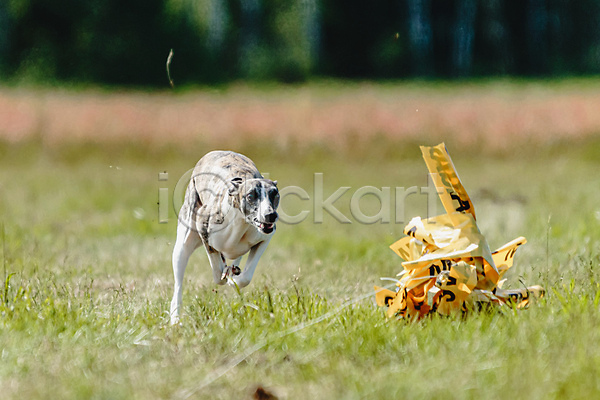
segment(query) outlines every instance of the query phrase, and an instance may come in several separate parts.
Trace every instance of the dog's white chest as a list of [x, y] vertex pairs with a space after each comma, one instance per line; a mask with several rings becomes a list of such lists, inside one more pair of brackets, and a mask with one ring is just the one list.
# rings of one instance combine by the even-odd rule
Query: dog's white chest
[[247, 224], [238, 210], [231, 208], [225, 215], [224, 222], [219, 224], [210, 224], [208, 239], [209, 245], [229, 259], [235, 259], [247, 253], [252, 247], [266, 239], [268, 236], [260, 232], [254, 226]]
[[[213, 151], [201, 158], [194, 169], [186, 193], [183, 205], [179, 214], [177, 229], [177, 238], [173, 251], [172, 259], [175, 282], [170, 311], [172, 325], [178, 323], [181, 309], [183, 280], [186, 267], [190, 256], [195, 249], [204, 245], [211, 267], [214, 282], [219, 285], [232, 284], [238, 289], [245, 287], [251, 282], [255, 270], [275, 231], [278, 215], [276, 211], [280, 197], [277, 187], [277, 182], [263, 177], [254, 164], [248, 157], [229, 151]], [[241, 257], [248, 253], [244, 269], [240, 269]], [[227, 259], [233, 261], [228, 267]]]

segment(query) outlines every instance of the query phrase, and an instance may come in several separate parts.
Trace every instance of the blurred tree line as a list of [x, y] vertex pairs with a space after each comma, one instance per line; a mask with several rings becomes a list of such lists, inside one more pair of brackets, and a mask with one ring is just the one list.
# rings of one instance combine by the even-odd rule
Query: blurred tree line
[[175, 53], [170, 71], [176, 84], [221, 82], [237, 79], [301, 81], [313, 76], [366, 79], [389, 79], [413, 77], [442, 78], [507, 75], [526, 76], [547, 76], [600, 73], [600, 0], [590, 0], [302, 0], [0, 0], [0, 72], [5, 80], [12, 78], [39, 81], [65, 81], [110, 84], [163, 86], [167, 84], [165, 63], [171, 47]]

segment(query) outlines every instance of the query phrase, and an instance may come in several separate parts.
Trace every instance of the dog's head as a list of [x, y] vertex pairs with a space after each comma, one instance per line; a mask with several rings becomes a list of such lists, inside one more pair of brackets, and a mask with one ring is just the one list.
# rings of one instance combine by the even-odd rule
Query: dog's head
[[230, 181], [229, 194], [237, 198], [240, 210], [249, 224], [256, 226], [259, 231], [265, 234], [271, 234], [275, 229], [275, 224], [279, 216], [276, 211], [279, 204], [280, 197], [276, 182], [268, 179], [249, 179], [235, 178]]

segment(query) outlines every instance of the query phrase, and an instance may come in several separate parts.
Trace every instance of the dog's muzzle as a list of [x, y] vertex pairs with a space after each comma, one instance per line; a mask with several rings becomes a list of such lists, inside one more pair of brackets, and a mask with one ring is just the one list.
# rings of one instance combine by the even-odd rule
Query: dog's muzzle
[[259, 221], [258, 219], [254, 219], [254, 223], [262, 233], [267, 234], [269, 234], [273, 232], [275, 228], [275, 223], [278, 219], [278, 215], [275, 211], [264, 216], [264, 221]]

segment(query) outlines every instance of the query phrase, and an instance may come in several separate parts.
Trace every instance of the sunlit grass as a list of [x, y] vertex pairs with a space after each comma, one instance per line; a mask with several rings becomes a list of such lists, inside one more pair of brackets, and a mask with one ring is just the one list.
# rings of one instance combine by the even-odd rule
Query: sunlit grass
[[[323, 223], [315, 224], [312, 201], [282, 204], [290, 209], [306, 206], [312, 212], [300, 225], [279, 224], [277, 233], [258, 267], [253, 284], [239, 295], [229, 287], [214, 287], [206, 257], [200, 250], [194, 254], [186, 274], [182, 326], [169, 327], [168, 312], [172, 281], [170, 258], [175, 232], [174, 211], [168, 224], [158, 224], [158, 187], [173, 189], [177, 180], [208, 148], [173, 153], [170, 149], [149, 151], [147, 158], [136, 148], [102, 146], [51, 148], [33, 145], [4, 145], [0, 168], [0, 390], [3, 398], [102, 398], [121, 399], [176, 398], [251, 398], [259, 384], [281, 398], [521, 398], [596, 398], [599, 393], [600, 343], [598, 334], [600, 293], [600, 253], [599, 186], [597, 143], [559, 148], [548, 146], [525, 157], [523, 148], [513, 156], [449, 149], [465, 187], [473, 199], [481, 228], [493, 249], [522, 234], [530, 241], [518, 251], [507, 285], [543, 284], [549, 295], [528, 310], [425, 320], [416, 324], [385, 320], [384, 311], [376, 307], [372, 297], [349, 303], [401, 270], [400, 261], [388, 248], [412, 216], [425, 214], [425, 196], [408, 197], [403, 223], [377, 224], [340, 224], [326, 213]], [[344, 185], [352, 188], [335, 206], [351, 218], [348, 206], [351, 193], [363, 185], [399, 187], [426, 186], [426, 168], [416, 147], [399, 155], [361, 157], [361, 163], [349, 162], [341, 152], [323, 159], [324, 150], [306, 153], [311, 164], [297, 164], [297, 155], [284, 152], [276, 156], [250, 147], [241, 149], [283, 186], [298, 185], [314, 197], [313, 172], [323, 172], [325, 197]], [[169, 171], [169, 181], [158, 182], [158, 172]], [[365, 211], [378, 208], [365, 198]]]

